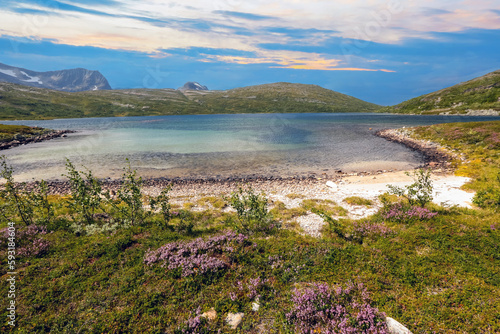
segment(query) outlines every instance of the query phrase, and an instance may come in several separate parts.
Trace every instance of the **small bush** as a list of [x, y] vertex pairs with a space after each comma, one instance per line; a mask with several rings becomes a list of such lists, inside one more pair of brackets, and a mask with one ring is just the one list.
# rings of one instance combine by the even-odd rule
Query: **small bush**
[[6, 181], [0, 192], [0, 198], [3, 204], [0, 212], [2, 219], [6, 222], [12, 221], [17, 214], [22, 222], [27, 226], [34, 223], [34, 215], [33, 204], [31, 198], [24, 190], [24, 185], [19, 185], [14, 182], [13, 175], [13, 168], [7, 164], [6, 156], [0, 156], [0, 177]]
[[78, 171], [68, 158], [66, 160], [66, 169], [68, 174], [64, 176], [68, 177], [71, 190], [71, 195], [70, 199], [67, 203], [68, 207], [73, 213], [73, 218], [79, 222], [89, 224], [94, 223], [95, 218], [94, 217], [95, 213], [102, 208], [103, 200], [103, 196], [101, 182], [95, 177], [93, 175], [91, 171], [83, 172]]
[[495, 209], [500, 207], [500, 173], [498, 173], [495, 180], [489, 183], [489, 186], [485, 190], [481, 190], [476, 193], [473, 199], [473, 203], [481, 208], [485, 208], [490, 207]]
[[12, 167], [8, 165], [5, 156], [0, 156], [0, 177], [5, 179], [5, 183], [0, 191], [0, 198], [1, 202], [0, 209], [0, 219], [6, 222], [15, 221], [18, 217], [27, 226], [36, 223], [46, 225], [51, 223], [54, 218], [54, 209], [52, 204], [48, 199], [48, 185], [44, 180], [37, 182], [30, 190], [25, 183], [15, 183], [13, 177], [13, 171]]
[[254, 192], [252, 188], [247, 188], [246, 195], [241, 187], [238, 192], [233, 192], [230, 199], [231, 206], [237, 211], [237, 223], [230, 222], [237, 231], [241, 233], [269, 233], [275, 230], [278, 226], [277, 222], [273, 222], [273, 218], [268, 209], [268, 201], [264, 194], [259, 195]]
[[[411, 206], [419, 205], [423, 207], [433, 199], [432, 195], [433, 189], [430, 170], [419, 169], [413, 173], [414, 183], [403, 188], [392, 185], [387, 185], [391, 193], [405, 198]], [[408, 172], [405, 173], [409, 176], [411, 175]]]
[[127, 162], [127, 166], [122, 174], [121, 185], [117, 193], [116, 199], [110, 200], [115, 210], [115, 217], [120, 219], [123, 223], [127, 223], [131, 225], [139, 224], [143, 222], [147, 212], [144, 210], [141, 191], [142, 182], [142, 178], [137, 176], [136, 170], [132, 170], [129, 162]]

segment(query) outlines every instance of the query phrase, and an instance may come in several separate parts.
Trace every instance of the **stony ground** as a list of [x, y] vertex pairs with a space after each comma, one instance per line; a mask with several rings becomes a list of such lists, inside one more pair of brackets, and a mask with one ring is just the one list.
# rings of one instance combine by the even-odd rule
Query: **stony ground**
[[[362, 219], [376, 213], [381, 207], [379, 196], [388, 190], [387, 185], [390, 184], [402, 187], [413, 183], [412, 177], [407, 175], [403, 172], [388, 172], [372, 175], [346, 175], [334, 181], [329, 181], [320, 179], [312, 180], [282, 180], [256, 181], [248, 184], [257, 192], [265, 193], [271, 203], [271, 209], [274, 203], [281, 202], [289, 209], [300, 207], [304, 199], [315, 199], [332, 201], [347, 210], [347, 216], [333, 217], [340, 218]], [[174, 186], [170, 192], [172, 203], [181, 206], [188, 205], [192, 206], [192, 210], [204, 210], [213, 208], [207, 202], [202, 203], [198, 201], [205, 197], [220, 197], [227, 196], [246, 184], [226, 183], [183, 184]], [[434, 203], [454, 206], [471, 207], [473, 194], [459, 189], [470, 179], [463, 177], [459, 177], [449, 174], [433, 173]], [[295, 219], [304, 232], [319, 238], [324, 223], [323, 219], [310, 211]], [[358, 196], [372, 201], [373, 205], [368, 206], [360, 205], [350, 205], [343, 200], [352, 196]], [[163, 187], [157, 186], [144, 187], [144, 193], [153, 196], [157, 196]]]

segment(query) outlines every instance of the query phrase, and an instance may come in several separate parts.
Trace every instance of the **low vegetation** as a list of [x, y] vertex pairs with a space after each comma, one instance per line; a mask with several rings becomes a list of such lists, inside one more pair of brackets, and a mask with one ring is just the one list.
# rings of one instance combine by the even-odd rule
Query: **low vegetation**
[[16, 140], [20, 141], [26, 139], [41, 136], [49, 133], [53, 130], [36, 127], [32, 127], [19, 125], [8, 125], [0, 124], [0, 142], [7, 142], [11, 141]]
[[[477, 209], [437, 206], [419, 191], [433, 188], [426, 180], [426, 171], [416, 171], [414, 185], [403, 189], [393, 187], [382, 199], [383, 208], [373, 216], [360, 220], [351, 220], [342, 215], [341, 205], [329, 201], [296, 197], [303, 205], [290, 210], [281, 202], [270, 203], [264, 194], [255, 193], [251, 188], [244, 188], [224, 198], [208, 196], [199, 200], [208, 209], [197, 211], [172, 205], [169, 186], [157, 197], [143, 196], [141, 179], [126, 165], [119, 192], [108, 192], [89, 170], [80, 170], [68, 161], [67, 174], [72, 190], [69, 196], [50, 196], [44, 183], [25, 185], [13, 182], [9, 164], [3, 158], [2, 171], [4, 185], [1, 190], [0, 270], [4, 280], [8, 273], [7, 245], [12, 237], [7, 224], [15, 225], [16, 261], [16, 329], [7, 324], [8, 309], [2, 308], [2, 332], [112, 333], [135, 332], [164, 333], [259, 333], [324, 333], [333, 332], [386, 333], [384, 317], [389, 316], [404, 324], [414, 333], [500, 333], [500, 213], [494, 200]], [[414, 135], [431, 139], [440, 138], [448, 147], [464, 150], [466, 161], [457, 161], [458, 172], [475, 177], [470, 186], [494, 198], [500, 184], [497, 179], [500, 163], [499, 146], [493, 145], [500, 125], [492, 122], [439, 125], [414, 129]], [[328, 222], [321, 238], [308, 237], [287, 228], [289, 221], [308, 212], [315, 212]], [[233, 330], [225, 320], [228, 313], [245, 313], [237, 330]], [[7, 297], [8, 284], [1, 284], [0, 293]]]

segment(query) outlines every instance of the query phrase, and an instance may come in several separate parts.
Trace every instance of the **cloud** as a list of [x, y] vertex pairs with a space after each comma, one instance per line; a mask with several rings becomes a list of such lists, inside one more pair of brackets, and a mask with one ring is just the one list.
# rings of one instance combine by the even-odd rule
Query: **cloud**
[[222, 55], [206, 55], [206, 61], [215, 61], [228, 63], [245, 64], [268, 64], [272, 68], [277, 68], [303, 70], [341, 71], [374, 71], [395, 72], [392, 70], [355, 67], [345, 67], [343, 58], [327, 58], [321, 54], [292, 51], [280, 50], [278, 51], [259, 51], [254, 57], [246, 56]]
[[[237, 64], [267, 64], [273, 67], [295, 69], [361, 71], [393, 71], [392, 62], [382, 63], [378, 69], [369, 64], [369, 60], [390, 58], [389, 54], [379, 55], [389, 50], [408, 45], [415, 41], [445, 41], [447, 33], [458, 33], [472, 30], [500, 30], [500, 3], [484, 0], [423, 0], [419, 1], [385, 0], [336, 0], [295, 1], [257, 0], [252, 1], [232, 0], [191, 0], [188, 6], [179, 1], [136, 0], [43, 0], [7, 0], [0, 10], [0, 32], [1, 36], [26, 37], [37, 40], [51, 40], [57, 43], [78, 46], [89, 46], [113, 50], [124, 50], [144, 53], [152, 57], [167, 57], [182, 50], [199, 53], [186, 55], [202, 62], [213, 61]], [[374, 55], [370, 50], [378, 50]]]
[[219, 14], [226, 16], [234, 17], [257, 21], [264, 20], [274, 19], [273, 17], [248, 13], [239, 12], [233, 11], [229, 11], [217, 10], [212, 13]]

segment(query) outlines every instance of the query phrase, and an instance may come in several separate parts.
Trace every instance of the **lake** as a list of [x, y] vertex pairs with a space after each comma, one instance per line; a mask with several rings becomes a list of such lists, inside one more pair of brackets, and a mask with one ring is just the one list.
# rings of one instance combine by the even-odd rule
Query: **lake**
[[57, 129], [68, 129], [78, 131], [66, 137], [18, 147], [3, 151], [14, 168], [16, 180], [47, 179], [58, 179], [64, 172], [65, 158], [69, 158], [79, 169], [82, 165], [91, 169], [99, 177], [120, 178], [127, 158], [140, 175], [147, 177], [220, 177], [257, 175], [282, 176], [335, 174], [336, 170], [348, 171], [399, 170], [418, 167], [423, 161], [423, 155], [373, 135], [379, 129], [453, 122], [500, 120], [500, 117], [447, 116], [429, 116], [362, 113], [348, 114], [250, 114], [165, 116], [65, 119], [41, 121], [1, 121], [6, 124], [18, 124]]

